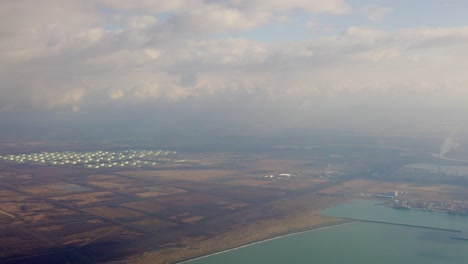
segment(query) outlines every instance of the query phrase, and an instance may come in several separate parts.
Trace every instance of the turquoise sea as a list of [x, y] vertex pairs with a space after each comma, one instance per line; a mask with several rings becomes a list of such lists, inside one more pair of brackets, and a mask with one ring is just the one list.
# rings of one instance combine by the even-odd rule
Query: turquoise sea
[[468, 237], [468, 217], [452, 215], [440, 212], [432, 212], [412, 210], [399, 210], [386, 207], [379, 201], [360, 200], [355, 202], [345, 203], [322, 210], [323, 215], [342, 217], [364, 220], [382, 221], [395, 223], [461, 230], [461, 233], [422, 228], [364, 222], [357, 222], [305, 232], [259, 243], [186, 262], [192, 264], [202, 264], [275, 263], [324, 263], [328, 264], [395, 263], [425, 263], [429, 264], [442, 263], [464, 264], [468, 263], [468, 241], [451, 239], [451, 237]]

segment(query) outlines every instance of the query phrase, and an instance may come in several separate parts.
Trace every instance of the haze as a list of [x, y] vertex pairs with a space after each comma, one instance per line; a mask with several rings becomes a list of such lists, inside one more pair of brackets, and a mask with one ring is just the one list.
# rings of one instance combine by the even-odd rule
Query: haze
[[454, 131], [463, 131], [468, 102], [467, 48], [468, 34], [468, 20], [464, 11], [468, 9], [467, 1], [352, 1], [336, 0], [324, 1], [296, 0], [284, 1], [234, 0], [212, 1], [109, 1], [65, 0], [19, 1], [2, 0], [0, 31], [0, 120], [3, 135], [16, 136], [20, 133], [104, 136], [154, 135], [159, 132], [177, 131], [183, 134], [252, 134], [256, 135], [322, 131], [343, 131], [369, 135], [437, 135], [442, 139]]
[[468, 21], [466, 0], [135, 0], [2, 0], [0, 11], [0, 263], [188, 263], [382, 263], [467, 263], [468, 197]]

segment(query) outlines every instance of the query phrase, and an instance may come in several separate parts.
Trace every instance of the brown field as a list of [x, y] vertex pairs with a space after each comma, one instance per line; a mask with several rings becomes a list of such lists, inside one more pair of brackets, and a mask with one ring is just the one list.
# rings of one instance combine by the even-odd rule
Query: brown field
[[291, 169], [297, 168], [303, 165], [304, 164], [304, 160], [297, 160], [279, 159], [275, 159], [267, 157], [258, 157], [260, 158], [250, 161], [249, 165], [256, 170], [265, 171], [265, 173], [284, 173]]
[[19, 221], [26, 221], [30, 223], [39, 223], [37, 222], [46, 223], [52, 221], [58, 217], [66, 217], [76, 215], [77, 213], [68, 209], [64, 208], [57, 207], [50, 203], [39, 201], [29, 199], [24, 201], [18, 202], [8, 202], [0, 203], [0, 210], [8, 213], [14, 216]]
[[209, 192], [213, 190], [217, 190], [222, 189], [229, 188], [233, 187], [225, 183], [213, 182], [209, 182], [199, 181], [195, 182], [191, 181], [181, 180], [170, 183], [172, 186], [177, 188], [182, 189], [189, 191], [196, 192]]
[[121, 207], [96, 206], [98, 207], [94, 207], [83, 209], [86, 211], [94, 214], [97, 215], [105, 216], [105, 217], [113, 219], [125, 218], [140, 217], [144, 215], [142, 213], [131, 210]]
[[104, 188], [115, 188], [119, 189], [133, 187], [137, 187], [142, 186], [142, 182], [136, 179], [131, 179], [119, 176], [113, 175], [91, 175], [87, 177], [87, 182]]
[[16, 196], [4, 196], [6, 197], [0, 196], [0, 201], [1, 203], [6, 202], [21, 202], [30, 198], [30, 196], [24, 195], [20, 195]]
[[135, 195], [145, 198], [160, 196], [169, 195], [179, 193], [183, 193], [187, 191], [180, 189], [172, 187], [160, 185], [149, 187], [145, 187], [141, 190], [144, 190], [144, 192], [136, 192]]
[[262, 187], [290, 191], [299, 190], [305, 188], [311, 187], [313, 185], [326, 182], [328, 180], [322, 179], [315, 179], [309, 178], [311, 179], [297, 178], [294, 178], [290, 179], [271, 179], [273, 180], [267, 179], [263, 180], [264, 184], [260, 185]]
[[147, 192], [135, 193], [135, 195], [137, 195], [139, 197], [143, 198], [147, 198], [159, 196], [166, 194], [164, 193], [159, 192], [151, 191], [153, 192], [149, 191], [151, 192]]
[[230, 176], [234, 177], [239, 174], [239, 172], [228, 170], [224, 170], [215, 169], [211, 170], [166, 170], [144, 171], [128, 171], [120, 172], [120, 174], [139, 178], [144, 179], [153, 179], [156, 177], [160, 177], [177, 180], [187, 180], [196, 181], [216, 179], [230, 177]]
[[27, 186], [20, 188], [25, 192], [30, 193], [35, 195], [52, 196], [64, 195], [71, 194], [79, 192], [80, 191], [68, 190], [59, 186], [69, 186], [82, 187], [78, 185], [74, 185], [61, 182], [55, 182], [57, 183], [49, 184], [50, 183], [44, 184], [30, 184]]
[[177, 224], [165, 221], [163, 221], [157, 218], [151, 217], [147, 217], [143, 219], [138, 221], [131, 222], [131, 224], [148, 230], [148, 231], [155, 232], [165, 228], [177, 226]]
[[264, 179], [259, 178], [255, 179], [255, 178], [253, 179], [238, 179], [229, 181], [230, 184], [237, 185], [243, 185], [255, 187], [256, 186], [262, 186], [269, 183], [268, 182], [268, 181]]
[[145, 200], [143, 201], [134, 202], [126, 203], [122, 203], [121, 206], [128, 207], [126, 208], [132, 209], [135, 211], [146, 213], [156, 213], [166, 208], [158, 202], [153, 200]]
[[157, 201], [169, 207], [175, 207], [179, 208], [188, 207], [194, 207], [202, 205], [213, 205], [224, 206], [236, 203], [231, 200], [216, 196], [205, 194], [188, 194], [186, 195], [181, 195], [173, 197], [165, 198], [158, 199]]
[[108, 181], [117, 182], [126, 181], [126, 179], [119, 176], [106, 174], [91, 174], [86, 177], [88, 182], [93, 181]]
[[93, 185], [108, 189], [123, 189], [127, 186], [126, 185], [125, 183], [121, 183], [108, 181], [89, 181], [88, 183]]
[[240, 201], [251, 203], [260, 203], [280, 198], [285, 196], [286, 192], [279, 190], [260, 188], [246, 187], [244, 188], [239, 188], [214, 192], [213, 193], [218, 195], [230, 198], [235, 200]]
[[26, 181], [30, 179], [34, 180], [41, 179], [39, 180], [52, 179], [57, 179], [64, 176], [68, 178], [72, 178], [79, 174], [89, 172], [88, 170], [80, 168], [70, 167], [43, 166], [30, 165], [32, 166], [25, 166], [21, 169], [22, 173], [16, 173], [19, 175], [14, 177], [19, 178]]
[[78, 194], [62, 196], [51, 198], [57, 201], [64, 202], [75, 205], [76, 206], [83, 206], [105, 201], [110, 201], [115, 200], [120, 198], [114, 194], [110, 192], [91, 192], [93, 193]]
[[128, 194], [135, 195], [139, 197], [144, 198], [156, 197], [166, 195], [185, 192], [185, 190], [168, 186], [157, 184], [154, 181], [155, 179], [150, 183], [140, 180], [138, 176], [133, 176], [137, 179], [128, 178], [114, 175], [91, 175], [87, 177], [88, 179], [88, 183], [95, 186], [99, 187], [103, 189], [108, 189], [122, 193]]
[[[187, 169], [188, 164], [174, 165], [172, 169], [147, 170], [95, 172], [81, 169], [27, 166], [22, 170], [4, 173], [0, 185], [0, 224], [10, 227], [0, 232], [0, 261], [23, 254], [31, 257], [35, 254], [51, 253], [50, 257], [79, 258], [85, 256], [95, 262], [135, 258], [146, 252], [156, 252], [157, 256], [162, 255], [165, 259], [153, 259], [150, 263], [166, 263], [171, 260], [197, 255], [231, 245], [261, 239], [269, 236], [321, 225], [334, 220], [313, 215], [317, 210], [314, 206], [328, 205], [331, 201], [320, 202], [314, 198], [306, 203], [302, 210], [292, 211], [293, 206], [280, 206], [290, 192], [306, 189], [325, 182], [306, 178], [269, 180], [262, 179], [263, 171], [268, 169], [273, 173], [282, 173], [303, 162], [262, 159], [257, 166], [254, 158], [244, 159], [243, 170], [221, 169]], [[205, 163], [219, 164], [233, 157], [224, 157], [219, 159], [207, 158]], [[78, 253], [62, 256], [55, 248], [64, 248]], [[237, 240], [237, 229], [247, 235]], [[22, 248], [22, 251], [11, 249], [10, 245]], [[166, 255], [176, 249], [177, 254], [173, 256]], [[184, 253], [186, 248], [199, 248], [189, 250], [190, 254]]]
[[64, 245], [72, 245], [79, 246], [85, 243], [87, 243], [105, 234], [114, 230], [116, 230], [120, 227], [112, 226], [108, 226], [104, 227], [101, 227], [88, 230], [81, 232], [75, 232], [72, 234], [62, 238], [60, 242]]
[[0, 189], [0, 197], [4, 197], [19, 196], [23, 194], [16, 192], [9, 190]]
[[48, 248], [50, 246], [46, 243], [38, 243], [37, 238], [15, 228], [1, 228], [0, 231], [0, 258], [15, 256], [21, 256], [25, 251], [31, 254], [37, 254]]
[[10, 175], [14, 175], [15, 180], [16, 179], [23, 180], [27, 180], [34, 179], [34, 178], [33, 174], [27, 174], [29, 173], [25, 174], [27, 173], [23, 174], [4, 174], [3, 176], [7, 178], [10, 177], [12, 176]]
[[290, 210], [292, 206], [296, 208], [291, 214], [286, 217], [265, 218], [247, 225], [239, 226], [233, 230], [221, 234], [217, 236], [188, 243], [186, 247], [165, 249], [155, 252], [148, 252], [139, 258], [130, 261], [130, 263], [174, 263], [181, 260], [228, 249], [288, 233], [292, 231], [302, 231], [323, 226], [341, 223], [344, 221], [342, 220], [319, 215], [320, 209], [346, 200], [342, 198], [337, 198], [323, 197], [315, 195], [308, 195], [305, 197], [290, 199], [283, 201], [279, 200], [268, 206], [264, 209], [274, 210]]
[[16, 192], [8, 190], [0, 190], [0, 203], [9, 202], [20, 202], [25, 200], [29, 198], [29, 196]]
[[36, 232], [47, 232], [56, 231], [60, 231], [64, 229], [64, 226], [62, 225], [53, 225], [49, 226], [42, 226], [31, 229]]

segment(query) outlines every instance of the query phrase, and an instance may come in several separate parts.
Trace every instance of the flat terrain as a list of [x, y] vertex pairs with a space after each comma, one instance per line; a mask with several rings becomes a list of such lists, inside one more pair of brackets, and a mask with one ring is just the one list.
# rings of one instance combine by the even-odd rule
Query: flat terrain
[[388, 181], [371, 179], [372, 175], [383, 176], [392, 175], [393, 170], [405, 166], [407, 157], [401, 156], [399, 151], [374, 149], [357, 152], [352, 147], [340, 148], [324, 148], [319, 156], [317, 147], [309, 154], [282, 153], [277, 155], [252, 154], [248, 155], [215, 153], [205, 154], [186, 154], [165, 159], [153, 166], [142, 166], [89, 169], [84, 166], [23, 164], [2, 160], [0, 166], [0, 263], [101, 263], [117, 261], [132, 263], [173, 263], [289, 233], [340, 223], [345, 220], [319, 215], [320, 210], [338, 203], [372, 194], [387, 193], [397, 191], [411, 199], [432, 200], [467, 200], [466, 187], [444, 184], [412, 183], [396, 180]]
[[[143, 168], [127, 169], [110, 168], [94, 170], [79, 167], [25, 164], [0, 162], [0, 262], [5, 263], [91, 263], [121, 260], [138, 263], [171, 263], [283, 234], [340, 222], [342, 220], [319, 216], [319, 210], [342, 201], [347, 198], [318, 195], [318, 191], [330, 185], [330, 180], [307, 176], [279, 177], [280, 174], [310, 168], [305, 160], [284, 160], [262, 156], [241, 157], [213, 156], [204, 157], [197, 155], [188, 160], [182, 160], [152, 169]], [[276, 175], [271, 178], [264, 175]]]

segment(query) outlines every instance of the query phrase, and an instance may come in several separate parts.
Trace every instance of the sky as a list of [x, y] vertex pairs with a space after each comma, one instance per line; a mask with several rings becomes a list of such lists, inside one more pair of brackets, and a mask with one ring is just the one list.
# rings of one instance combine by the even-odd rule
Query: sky
[[190, 133], [286, 133], [290, 131], [322, 131], [331, 130], [373, 134], [426, 133], [433, 130], [445, 134], [463, 130], [468, 109], [468, 16], [468, 1], [460, 0], [326, 0], [167, 0], [3, 0], [0, 15], [0, 122], [3, 131], [15, 133], [47, 130], [49, 134], [70, 129], [106, 133], [110, 130], [129, 131], [136, 129], [148, 131], [186, 131]]

